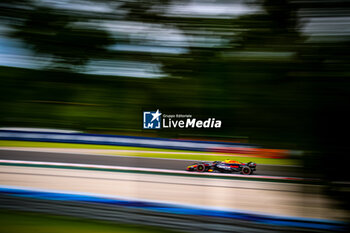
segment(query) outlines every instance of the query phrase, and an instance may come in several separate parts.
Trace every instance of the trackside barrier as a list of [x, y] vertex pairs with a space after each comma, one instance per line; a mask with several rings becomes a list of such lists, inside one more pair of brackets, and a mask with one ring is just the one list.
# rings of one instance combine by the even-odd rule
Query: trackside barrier
[[145, 225], [160, 226], [176, 230], [188, 232], [257, 232], [257, 233], [290, 231], [295, 232], [339, 232], [348, 230], [345, 222], [303, 218], [265, 215], [255, 213], [195, 206], [153, 202], [142, 200], [128, 199], [112, 196], [99, 195], [95, 194], [55, 192], [43, 190], [22, 188], [11, 186], [0, 186], [0, 208], [6, 209], [47, 213], [119, 222]]
[[0, 140], [16, 140], [25, 141], [48, 142], [75, 143], [84, 144], [109, 145], [139, 147], [143, 147], [167, 149], [202, 151], [212, 151], [216, 148], [231, 147], [244, 147], [248, 148], [253, 146], [252, 145], [241, 143], [214, 142], [208, 141], [203, 141], [181, 140], [159, 138], [143, 137], [126, 136], [108, 135], [96, 134], [74, 133], [41, 132], [35, 132], [15, 130], [0, 130]]

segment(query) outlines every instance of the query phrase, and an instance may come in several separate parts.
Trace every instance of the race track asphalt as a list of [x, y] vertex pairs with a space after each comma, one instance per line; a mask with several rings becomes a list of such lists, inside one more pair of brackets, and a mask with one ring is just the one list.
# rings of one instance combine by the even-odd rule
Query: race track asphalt
[[[29, 151], [0, 150], [0, 159], [5, 160], [17, 160], [32, 161], [51, 162], [74, 163], [101, 165], [120, 166], [146, 168], [152, 168], [176, 170], [184, 170], [189, 165], [198, 161], [183, 160], [150, 158], [140, 157], [114, 156], [96, 155], [69, 153], [37, 152]], [[255, 174], [262, 175], [292, 177], [306, 177], [307, 175], [303, 171], [302, 167], [294, 166], [263, 165], [258, 164]]]

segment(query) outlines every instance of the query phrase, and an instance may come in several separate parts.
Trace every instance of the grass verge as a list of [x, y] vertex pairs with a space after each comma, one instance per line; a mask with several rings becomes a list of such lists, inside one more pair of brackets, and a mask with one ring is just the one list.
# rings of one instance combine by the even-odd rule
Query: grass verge
[[294, 159], [275, 159], [271, 158], [249, 157], [243, 156], [238, 154], [234, 154], [216, 153], [210, 154], [207, 152], [189, 151], [181, 150], [159, 149], [155, 148], [133, 147], [120, 146], [100, 145], [83, 144], [63, 143], [40, 142], [20, 141], [16, 141], [0, 140], [0, 147], [22, 147], [45, 148], [60, 148], [83, 149], [93, 149], [104, 150], [97, 152], [92, 152], [95, 154], [107, 155], [130, 156], [152, 158], [175, 159], [190, 160], [213, 161], [219, 161], [229, 159], [237, 160], [242, 162], [246, 162], [253, 161], [259, 164], [284, 165], [299, 165], [299, 161]]
[[96, 149], [117, 150], [137, 150], [144, 151], [175, 152], [184, 152], [183, 150], [179, 150], [161, 149], [154, 148], [134, 147], [123, 146], [103, 145], [86, 144], [66, 143], [61, 143], [45, 142], [23, 141], [0, 140], [0, 147], [28, 147], [49, 148], [67, 148], [88, 149]]
[[170, 233], [174, 231], [153, 227], [132, 225], [128, 224], [119, 224], [102, 221], [82, 219], [81, 218], [67, 217], [62, 216], [28, 212], [0, 210], [0, 232], [13, 233], [67, 233], [71, 232], [78, 233], [115, 233], [119, 232], [128, 233], [133, 233], [137, 232], [144, 233]]

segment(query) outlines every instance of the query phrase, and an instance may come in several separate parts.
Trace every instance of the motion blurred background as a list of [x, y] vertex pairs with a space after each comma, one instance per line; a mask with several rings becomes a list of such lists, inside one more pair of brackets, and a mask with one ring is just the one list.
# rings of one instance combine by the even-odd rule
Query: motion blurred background
[[[0, 3], [0, 125], [4, 127], [28, 127], [78, 130], [83, 132], [168, 138], [188, 138], [248, 142], [271, 148], [303, 151], [301, 162], [304, 172], [313, 171], [327, 184], [326, 193], [331, 197], [341, 202], [341, 209], [350, 210], [348, 163], [348, 156], [350, 68], [349, 63], [350, 39], [350, 2], [346, 0], [325, 1], [321, 0], [166, 0], [58, 0], [7, 0]], [[222, 129], [142, 130], [142, 111], [157, 109], [167, 112], [191, 114], [204, 119], [214, 117], [223, 121]]]

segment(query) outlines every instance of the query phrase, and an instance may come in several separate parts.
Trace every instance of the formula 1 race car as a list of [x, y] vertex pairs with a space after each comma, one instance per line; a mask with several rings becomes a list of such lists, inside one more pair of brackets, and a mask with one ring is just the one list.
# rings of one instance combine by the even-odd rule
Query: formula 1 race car
[[191, 165], [187, 167], [187, 171], [209, 172], [233, 173], [241, 173], [245, 175], [249, 175], [256, 171], [256, 163], [252, 162], [244, 163], [237, 161], [228, 159], [224, 161], [204, 162], [199, 162]]

